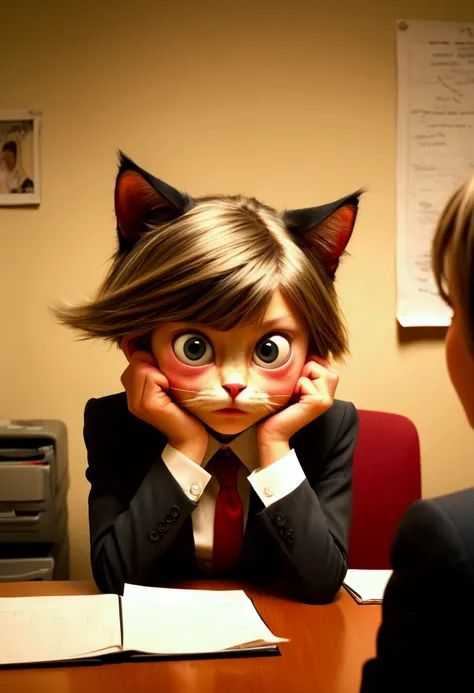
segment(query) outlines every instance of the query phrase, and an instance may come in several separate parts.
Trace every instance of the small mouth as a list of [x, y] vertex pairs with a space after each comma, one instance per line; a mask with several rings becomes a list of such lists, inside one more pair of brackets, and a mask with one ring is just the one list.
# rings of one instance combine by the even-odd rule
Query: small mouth
[[224, 409], [215, 410], [215, 413], [231, 416], [240, 415], [244, 415], [248, 412], [246, 412], [240, 409], [232, 408], [222, 408]]

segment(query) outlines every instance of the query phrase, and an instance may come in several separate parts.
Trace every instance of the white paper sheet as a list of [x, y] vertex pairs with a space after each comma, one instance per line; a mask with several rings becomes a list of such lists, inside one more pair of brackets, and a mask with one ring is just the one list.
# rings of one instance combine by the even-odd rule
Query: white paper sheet
[[150, 588], [126, 584], [122, 601], [124, 637], [123, 650], [137, 650], [150, 653], [167, 654], [207, 653], [242, 646], [251, 642], [256, 645], [273, 644], [287, 641], [273, 635], [261, 619], [249, 598], [241, 590], [223, 591], [187, 590], [164, 588]]
[[72, 596], [10, 598], [0, 598], [0, 664], [54, 661], [83, 657], [89, 654], [95, 655], [121, 651], [121, 630], [118, 597], [114, 595], [78, 595]]
[[352, 596], [360, 603], [379, 603], [382, 601], [384, 592], [387, 584], [392, 574], [392, 570], [363, 570], [349, 569], [344, 580], [344, 585]]
[[431, 244], [437, 220], [450, 195], [474, 170], [474, 23], [466, 23], [405, 20], [398, 22], [398, 127], [397, 247], [397, 269], [398, 281], [397, 318], [402, 326], [442, 326], [450, 324], [451, 312], [438, 295], [431, 269]]

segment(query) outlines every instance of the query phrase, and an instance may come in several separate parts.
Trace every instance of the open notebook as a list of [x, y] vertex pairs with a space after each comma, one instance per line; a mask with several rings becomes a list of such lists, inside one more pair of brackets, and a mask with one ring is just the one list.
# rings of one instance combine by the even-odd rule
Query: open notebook
[[385, 589], [388, 582], [392, 574], [392, 570], [365, 570], [349, 569], [346, 574], [344, 582], [344, 586], [351, 596], [360, 604], [377, 604], [382, 602]]
[[0, 666], [7, 666], [85, 660], [112, 661], [150, 656], [168, 658], [176, 656], [231, 656], [237, 654], [278, 654], [277, 643], [287, 641], [273, 635], [261, 619], [252, 602], [242, 590], [222, 591], [188, 590], [143, 587], [126, 584], [123, 597], [111, 594], [75, 596], [0, 598]]

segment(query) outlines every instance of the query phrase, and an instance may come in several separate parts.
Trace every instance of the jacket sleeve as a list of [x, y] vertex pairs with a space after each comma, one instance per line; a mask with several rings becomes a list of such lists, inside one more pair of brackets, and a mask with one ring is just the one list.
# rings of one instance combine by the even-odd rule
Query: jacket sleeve
[[[259, 516], [272, 540], [276, 542], [285, 573], [287, 590], [294, 599], [313, 604], [322, 604], [331, 602], [341, 586], [347, 570], [347, 552], [352, 503], [352, 459], [357, 437], [358, 419], [355, 407], [347, 402], [340, 423], [319, 475], [310, 482], [310, 475], [291, 493], [263, 510]], [[305, 447], [318, 445], [318, 440], [306, 441]]]
[[103, 592], [123, 593], [124, 583], [149, 584], [151, 574], [158, 576], [161, 563], [166, 559], [166, 552], [175, 539], [184, 523], [197, 505], [187, 497], [164, 463], [158, 449], [156, 460], [147, 471], [137, 489], [136, 474], [130, 473], [130, 465], [136, 464], [137, 459], [130, 459], [130, 445], [123, 445], [123, 437], [116, 431], [122, 422], [113, 420], [98, 400], [90, 400], [86, 405], [84, 419], [84, 435], [88, 456], [88, 466], [86, 476], [91, 485], [89, 497], [89, 516], [92, 572], [97, 585]]
[[468, 651], [472, 642], [465, 630], [469, 631], [473, 611], [472, 578], [465, 552], [455, 526], [436, 501], [418, 501], [407, 512], [401, 522], [392, 549], [393, 573], [385, 592], [382, 611], [382, 624], [378, 633], [376, 657], [364, 665], [361, 692], [365, 693], [434, 690], [463, 690], [464, 686], [458, 688], [457, 684], [465, 677], [469, 680], [472, 655]]

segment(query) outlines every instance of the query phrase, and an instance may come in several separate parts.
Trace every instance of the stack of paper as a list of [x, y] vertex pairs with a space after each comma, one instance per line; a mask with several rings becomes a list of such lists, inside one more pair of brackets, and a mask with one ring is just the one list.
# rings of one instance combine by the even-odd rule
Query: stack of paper
[[360, 604], [377, 604], [382, 602], [384, 591], [392, 573], [392, 570], [361, 570], [349, 569], [345, 577], [344, 586], [351, 596]]

